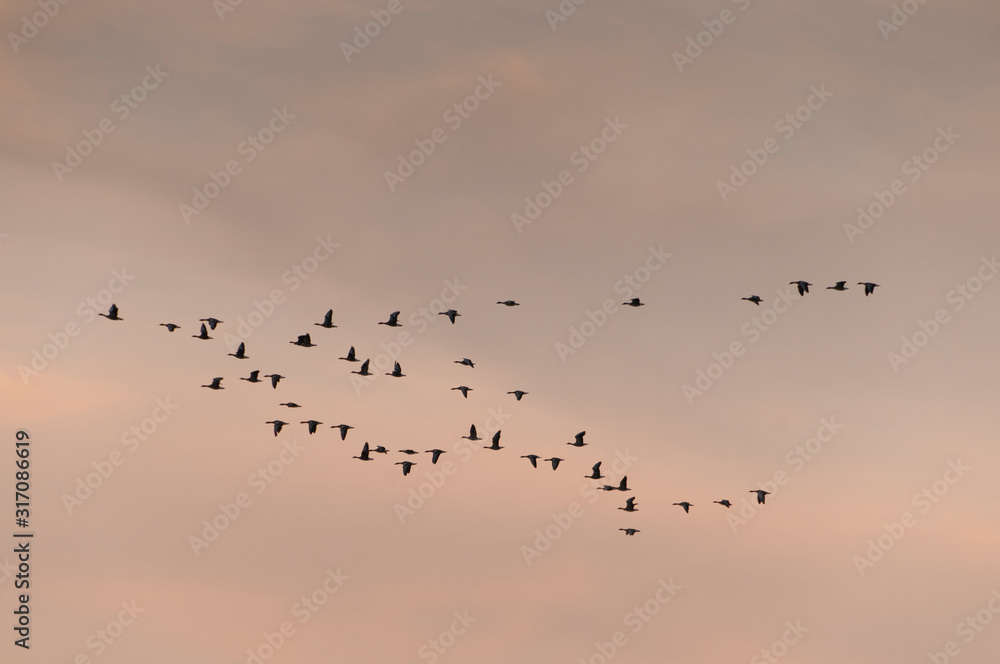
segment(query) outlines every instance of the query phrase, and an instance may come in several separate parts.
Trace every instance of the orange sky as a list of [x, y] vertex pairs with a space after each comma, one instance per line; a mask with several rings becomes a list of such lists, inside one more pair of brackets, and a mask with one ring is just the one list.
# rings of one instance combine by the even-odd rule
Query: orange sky
[[[31, 651], [15, 647], [9, 626], [2, 661], [118, 663], [521, 662], [897, 664], [920, 662], [991, 664], [1000, 648], [996, 435], [997, 301], [998, 5], [984, 0], [923, 3], [856, 0], [836, 3], [690, 2], [289, 2], [55, 3], [14, 1], [0, 7], [5, 42], [0, 59], [0, 175], [6, 185], [0, 251], [5, 290], [0, 387], [9, 460], [18, 429], [31, 433]], [[15, 610], [13, 514], [0, 569], [7, 626]], [[341, 358], [352, 344], [377, 376], [361, 383]], [[253, 370], [286, 376], [277, 387], [238, 380]], [[190, 338], [209, 315], [223, 320], [208, 342]], [[365, 441], [391, 450], [366, 464], [355, 459]], [[0, 485], [12, 497], [16, 467], [6, 463]], [[627, 475], [630, 492], [594, 491]], [[557, 471], [520, 456], [563, 457]], [[113, 300], [124, 321], [99, 318]], [[451, 306], [462, 314], [453, 325], [437, 313]], [[395, 464], [416, 449], [408, 477]], [[331, 307], [335, 330], [314, 326]], [[402, 328], [377, 325], [398, 309]], [[502, 451], [482, 450], [500, 428]], [[288, 344], [308, 331], [316, 348]], [[244, 340], [249, 360], [227, 357]], [[291, 422], [275, 437], [267, 419]], [[462, 440], [475, 422], [483, 442]], [[603, 481], [584, 478], [602, 460]], [[447, 449], [436, 466], [424, 450]], [[789, 282], [813, 283], [805, 298]], [[565, 446], [581, 430], [588, 446]], [[398, 360], [406, 377], [384, 376]], [[355, 426], [341, 442], [335, 423]], [[312, 436], [300, 420], [324, 422]], [[749, 491], [771, 491], [763, 507]], [[219, 375], [225, 390], [201, 388]], [[865, 298], [861, 281], [881, 284]], [[634, 496], [638, 512], [619, 511]]]

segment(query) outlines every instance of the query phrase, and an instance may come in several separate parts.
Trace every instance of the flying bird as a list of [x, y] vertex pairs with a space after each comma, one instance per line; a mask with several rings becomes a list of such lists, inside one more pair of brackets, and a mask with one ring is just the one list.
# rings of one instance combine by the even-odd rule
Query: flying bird
[[623, 476], [622, 480], [616, 490], [623, 491], [628, 491], [631, 489], [627, 485], [627, 476]]
[[356, 358], [355, 349], [353, 346], [351, 346], [346, 356], [338, 358], [338, 359], [347, 361], [352, 362], [356, 362], [361, 361]]
[[346, 441], [347, 431], [355, 427], [350, 425], [344, 424], [332, 425], [331, 428], [340, 429], [341, 439]]
[[473, 389], [466, 386], [460, 386], [458, 387], [454, 387], [450, 389], [453, 390], [460, 390], [464, 398], [467, 398], [467, 393]]
[[689, 513], [689, 508], [693, 505], [690, 503], [685, 501], [685, 502], [674, 503], [673, 505], [681, 506], [684, 509], [685, 513]]
[[523, 396], [530, 393], [520, 390], [513, 390], [515, 391], [510, 391], [506, 393], [509, 394], [513, 394], [518, 402], [519, 401], [520, 401]]
[[841, 291], [847, 290], [846, 281], [839, 281], [833, 286], [827, 287], [827, 289], [831, 289]]
[[214, 331], [219, 323], [225, 322], [215, 318], [210, 317], [203, 319], [199, 319], [200, 322], [205, 322], [209, 324], [210, 329]]
[[569, 442], [566, 444], [576, 447], [581, 447], [586, 445], [583, 439], [587, 431], [581, 431], [575, 435], [575, 439], [573, 442]]
[[436, 464], [441, 455], [447, 451], [435, 448], [435, 449], [425, 451], [432, 454], [432, 464]]
[[272, 389], [276, 389], [278, 382], [285, 377], [279, 374], [269, 374], [264, 376], [271, 379]]
[[399, 311], [394, 311], [396, 312], [391, 313], [387, 321], [377, 323], [393, 327], [398, 327], [402, 325], [398, 321]]
[[404, 449], [402, 450], [398, 450], [398, 452], [403, 453], [409, 455], [415, 455], [419, 453], [414, 450], [410, 449]]
[[317, 426], [323, 423], [315, 420], [310, 420], [301, 422], [299, 423], [308, 424], [308, 433], [311, 435], [316, 433]]
[[331, 309], [326, 313], [323, 321], [319, 323], [314, 323], [314, 325], [320, 326], [329, 329], [338, 327], [332, 323], [333, 310]]
[[298, 335], [297, 340], [288, 342], [295, 345], [303, 347], [313, 347], [316, 345], [311, 342], [310, 334]]
[[635, 533], [640, 532], [640, 530], [633, 528], [619, 528], [619, 530], [623, 531], [629, 536], [634, 536]]
[[268, 424], [273, 424], [274, 436], [278, 435], [284, 425], [289, 423], [279, 420], [274, 420], [272, 421], [267, 421]]
[[554, 470], [556, 470], [560, 462], [564, 460], [560, 458], [556, 457], [548, 458], [543, 460], [551, 462], [552, 468]]
[[714, 501], [712, 502], [718, 504], [722, 505], [727, 508], [730, 508], [732, 504], [731, 503], [728, 499], [724, 499], [720, 501]]
[[245, 343], [241, 342], [238, 347], [236, 352], [227, 354], [227, 355], [235, 357], [238, 359], [248, 359], [248, 357], [245, 353]]
[[476, 427], [473, 423], [470, 427], [470, 434], [467, 436], [462, 436], [462, 438], [467, 439], [471, 441], [477, 441], [482, 439], [477, 435]]
[[642, 303], [639, 298], [636, 297], [626, 302], [621, 303], [624, 305], [635, 307], [644, 306], [645, 303]]
[[799, 295], [802, 296], [809, 292], [809, 288], [812, 284], [808, 282], [799, 280], [801, 281], [797, 281], [789, 282], [790, 285], [795, 284], [798, 290]]
[[758, 504], [764, 504], [766, 495], [769, 495], [770, 492], [765, 491], [760, 489], [756, 490], [751, 490], [748, 492], [757, 494], [757, 498]]
[[118, 308], [116, 304], [112, 304], [109, 309], [108, 314], [101, 313], [97, 314], [111, 320], [124, 320], [118, 316]]
[[202, 387], [206, 387], [214, 390], [225, 389], [221, 385], [222, 377], [216, 377], [212, 379], [211, 384], [206, 385], [202, 385]]
[[396, 462], [395, 466], [396, 465], [402, 465], [403, 474], [404, 476], [408, 475], [411, 469], [417, 463], [408, 461], [403, 461], [401, 462]]
[[533, 467], [537, 468], [537, 461], [541, 456], [534, 454], [530, 454], [528, 455], [523, 455], [519, 458], [527, 458], [530, 462]]
[[635, 497], [631, 497], [627, 499], [625, 507], [619, 507], [618, 509], [628, 512], [638, 511], [635, 506], [635, 502], [636, 498]]
[[373, 449], [372, 451], [376, 453], [388, 454], [388, 450], [383, 446], [380, 445]]
[[763, 301], [760, 297], [756, 295], [751, 295], [753, 296], [741, 298], [742, 300], [746, 300], [751, 302], [758, 306]]
[[358, 459], [364, 461], [368, 461], [373, 459], [370, 456], [370, 450], [368, 442], [365, 442], [360, 456], [353, 456], [352, 458]]
[[457, 316], [461, 316], [462, 315], [452, 308], [444, 312], [439, 312], [438, 316], [439, 315], [446, 315], [449, 319], [453, 325]]
[[404, 377], [406, 374], [402, 374], [401, 369], [399, 362], [395, 362], [394, 367], [392, 372], [386, 372], [385, 375], [389, 375], [395, 377]]
[[284, 406], [291, 408], [297, 408], [302, 407], [298, 404], [293, 402], [285, 402], [283, 403], [279, 403], [279, 405]]
[[461, 360], [454, 361], [454, 363], [458, 363], [465, 366], [470, 366], [468, 367], [474, 368], [475, 365], [474, 365], [473, 361], [467, 358], [464, 358]]
[[602, 462], [598, 461], [592, 468], [592, 474], [584, 477], [591, 479], [602, 479], [604, 476], [600, 473], [600, 469]]
[[497, 304], [501, 304], [506, 306], [508, 307], [519, 306], [520, 303], [517, 302], [513, 300], [508, 300], [504, 301], [498, 301]]
[[874, 293], [874, 289], [880, 285], [875, 283], [869, 282], [858, 282], [858, 285], [863, 285], [865, 288], [865, 295], [866, 297]]
[[167, 328], [169, 332], [172, 332], [180, 327], [181, 326], [171, 323], [161, 323], [160, 326], [163, 326]]
[[497, 450], [504, 449], [499, 445], [499, 441], [501, 436], [501, 431], [499, 430], [493, 435], [490, 446], [484, 446], [485, 449]]
[[359, 371], [352, 371], [351, 373], [357, 374], [363, 376], [368, 376], [373, 375], [369, 371], [369, 361], [367, 358], [363, 363]]
[[250, 372], [250, 377], [242, 377], [239, 379], [254, 383], [263, 382], [258, 378], [259, 370], [255, 370]]
[[200, 333], [197, 335], [192, 335], [192, 337], [204, 340], [213, 339], [208, 334], [207, 329], [205, 324], [203, 323], [200, 329]]

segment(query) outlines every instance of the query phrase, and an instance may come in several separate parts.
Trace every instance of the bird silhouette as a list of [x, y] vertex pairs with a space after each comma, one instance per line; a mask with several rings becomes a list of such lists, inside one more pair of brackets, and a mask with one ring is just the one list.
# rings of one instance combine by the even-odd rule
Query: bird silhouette
[[602, 479], [604, 476], [601, 474], [600, 469], [602, 462], [598, 461], [592, 468], [592, 473], [586, 477], [590, 479]]
[[395, 462], [397, 463], [394, 465], [402, 465], [402, 470], [404, 476], [408, 475], [411, 469], [417, 463], [408, 461]]
[[768, 494], [771, 493], [764, 490], [759, 489], [757, 490], [751, 490], [748, 492], [757, 494], [757, 500], [758, 504], [764, 504], [766, 495], [770, 495]]
[[741, 298], [742, 300], [746, 300], [751, 302], [758, 306], [763, 301], [760, 297], [756, 295], [751, 295], [753, 296]]
[[432, 464], [436, 464], [441, 455], [447, 451], [435, 448], [436, 449], [426, 450], [426, 452], [432, 454]]
[[398, 450], [398, 452], [403, 453], [409, 455], [415, 455], [419, 453], [414, 450], [410, 449], [401, 449], [403, 450]]
[[214, 390], [225, 389], [221, 385], [222, 377], [216, 377], [212, 379], [211, 384], [206, 385], [202, 385], [202, 387], [206, 387]]
[[467, 439], [471, 441], [477, 441], [482, 439], [477, 435], [476, 427], [473, 423], [470, 427], [470, 434], [467, 436], [462, 436], [462, 438]]
[[368, 376], [373, 375], [369, 371], [369, 361], [370, 360], [366, 359], [361, 366], [359, 371], [352, 371], [351, 373], [357, 374], [363, 376]]
[[548, 458], [543, 460], [551, 462], [552, 467], [553, 471], [557, 469], [560, 462], [564, 460], [560, 458], [556, 457]]
[[274, 420], [272, 421], [267, 421], [268, 424], [273, 424], [274, 436], [278, 435], [284, 425], [289, 423], [279, 420]]
[[97, 314], [111, 320], [124, 320], [118, 316], [118, 308], [116, 304], [112, 304], [109, 309], [107, 314], [101, 313]]
[[387, 321], [377, 323], [393, 327], [398, 327], [402, 325], [398, 321], [399, 311], [394, 311], [396, 312], [391, 313]]
[[474, 368], [475, 365], [474, 365], [473, 361], [467, 358], [463, 358], [462, 360], [458, 360], [453, 362], [456, 363], [473, 368]]
[[732, 504], [731, 503], [728, 499], [724, 499], [720, 501], [713, 501], [713, 503], [719, 504], [725, 506], [726, 508], [730, 508]]
[[466, 386], [460, 386], [458, 387], [454, 387], [450, 389], [453, 390], [460, 390], [464, 398], [467, 398], [467, 393], [473, 389]]
[[508, 300], [504, 301], [498, 301], [497, 304], [501, 304], [506, 306], [508, 307], [519, 306], [520, 303], [517, 302], [513, 300]]
[[317, 323], [313, 324], [319, 326], [329, 329], [338, 327], [332, 323], [333, 310], [331, 309], [325, 314], [323, 322]]
[[238, 347], [236, 353], [228, 353], [227, 355], [235, 357], [238, 359], [248, 359], [248, 357], [245, 353], [245, 343], [241, 342]]
[[499, 430], [493, 435], [490, 446], [484, 446], [485, 449], [497, 450], [504, 449], [499, 445], [499, 441], [501, 436], [501, 431]]
[[214, 331], [219, 323], [225, 322], [215, 318], [210, 317], [203, 319], [199, 319], [200, 322], [205, 322], [209, 324], [210, 329]]
[[517, 401], [520, 401], [523, 396], [530, 393], [520, 390], [508, 391], [507, 394], [510, 394], [514, 395]]
[[386, 372], [385, 375], [389, 375], [395, 377], [403, 377], [406, 375], [401, 372], [401, 367], [399, 362], [395, 362], [394, 367], [392, 372]]
[[356, 358], [355, 349], [353, 346], [351, 346], [346, 356], [338, 358], [338, 359], [347, 361], [352, 362], [356, 362], [361, 361]]
[[267, 378], [271, 378], [272, 389], [276, 389], [278, 382], [285, 377], [279, 374], [269, 374], [264, 376]]
[[619, 528], [619, 530], [623, 531], [629, 536], [634, 536], [635, 533], [641, 532], [640, 530], [633, 528]]
[[646, 304], [641, 302], [639, 298], [636, 297], [626, 302], [621, 303], [624, 305], [635, 307], [643, 306]]
[[618, 509], [628, 512], [638, 511], [635, 506], [635, 502], [636, 498], [635, 497], [631, 497], [627, 499], [625, 507], [619, 507]]
[[575, 435], [575, 440], [566, 444], [576, 447], [581, 447], [587, 445], [583, 439], [587, 431], [581, 431]]
[[623, 477], [618, 486], [616, 490], [623, 491], [628, 491], [632, 490], [627, 486], [627, 476], [623, 476]]
[[203, 323], [200, 328], [200, 333], [197, 335], [192, 335], [192, 337], [204, 340], [213, 339], [208, 334], [207, 329], [205, 324]]
[[874, 293], [874, 289], [880, 285], [872, 282], [858, 282], [858, 285], [862, 285], [865, 287], [864, 291], [866, 297]]
[[446, 315], [449, 319], [452, 324], [456, 323], [455, 322], [455, 318], [462, 315], [452, 308], [444, 312], [439, 312], [438, 316], [439, 315]]
[[690, 503], [685, 501], [685, 502], [674, 503], [673, 505], [681, 506], [684, 509], [685, 513], [689, 513], [689, 508], [693, 505]]
[[173, 332], [175, 330], [180, 328], [180, 326], [172, 323], [161, 323], [160, 326], [163, 326], [167, 328], [169, 332]]
[[790, 285], [795, 284], [798, 290], [799, 295], [802, 296], [809, 292], [809, 288], [812, 284], [808, 282], [799, 280], [801, 281], [797, 281], [789, 282]]
[[293, 402], [285, 402], [283, 403], [279, 403], [279, 405], [284, 406], [291, 408], [297, 408], [302, 407], [298, 404]]
[[537, 461], [541, 456], [534, 454], [530, 454], [528, 455], [523, 455], [519, 458], [527, 458], [533, 467], [537, 468]]
[[316, 345], [311, 342], [310, 334], [304, 334], [298, 336], [297, 340], [288, 342], [294, 345], [304, 347], [313, 347]]
[[387, 454], [388, 454], [388, 450], [383, 446], [380, 445], [375, 448], [372, 451], [376, 453]]
[[260, 370], [254, 370], [250, 372], [250, 377], [242, 377], [239, 379], [253, 383], [257, 383], [262, 382], [258, 377]]
[[340, 429], [341, 439], [346, 441], [347, 432], [355, 427], [345, 424], [332, 425], [331, 428]]
[[299, 423], [308, 424], [308, 433], [311, 435], [316, 433], [317, 426], [323, 423], [315, 420], [308, 420]]
[[833, 286], [827, 287], [827, 289], [831, 289], [841, 291], [847, 290], [846, 281], [839, 281]]
[[370, 456], [370, 450], [368, 442], [365, 442], [360, 456], [353, 456], [352, 458], [358, 459], [364, 461], [369, 461], [373, 459]]

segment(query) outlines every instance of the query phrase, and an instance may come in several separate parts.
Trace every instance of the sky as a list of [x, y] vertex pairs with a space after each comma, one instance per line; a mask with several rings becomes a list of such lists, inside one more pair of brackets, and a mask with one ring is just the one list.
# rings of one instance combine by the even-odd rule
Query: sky
[[[5, 520], [0, 566], [6, 661], [167, 664], [456, 662], [900, 664], [991, 664], [1000, 650], [1000, 514], [997, 510], [998, 202], [1000, 7], [988, 0], [765, 3], [755, 0], [425, 2], [421, 0], [93, 2], [11, 0], [0, 5], [0, 178], [4, 184], [0, 261], [5, 297], [0, 345]], [[28, 449], [28, 517], [15, 522], [18, 450]], [[342, 358], [353, 345], [375, 375], [364, 379]], [[16, 546], [30, 540], [29, 575], [18, 580]], [[242, 381], [253, 371], [285, 376], [276, 387]], [[205, 341], [192, 338], [207, 317], [223, 320]], [[27, 650], [12, 628], [27, 605]], [[357, 461], [365, 442], [389, 451]], [[626, 476], [628, 491], [598, 491]], [[483, 450], [498, 430], [503, 450]], [[401, 327], [378, 325], [398, 310]], [[309, 332], [314, 348], [289, 344]], [[315, 327], [332, 308], [334, 328]], [[122, 321], [101, 317], [114, 302]], [[473, 423], [484, 441], [463, 440]], [[242, 341], [249, 359], [228, 357]], [[565, 445], [586, 430], [584, 448]], [[604, 479], [586, 479], [599, 460]]]

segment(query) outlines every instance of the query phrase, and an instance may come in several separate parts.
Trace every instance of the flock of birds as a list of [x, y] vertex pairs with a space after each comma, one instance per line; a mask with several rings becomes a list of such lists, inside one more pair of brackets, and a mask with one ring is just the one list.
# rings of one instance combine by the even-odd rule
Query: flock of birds
[[[350, 363], [361, 362], [360, 369], [350, 372], [362, 376], [372, 376], [369, 358], [362, 361], [357, 357], [355, 346], [351, 346], [345, 356], [337, 358]], [[213, 317], [198, 319], [201, 324], [199, 333], [191, 336], [201, 340], [214, 339], [208, 334], [225, 321]], [[359, 455], [351, 457], [363, 461], [373, 461], [375, 454], [389, 455], [389, 450], [381, 445], [373, 447], [365, 442]], [[554, 472], [565, 459], [555, 456], [545, 458], [537, 454], [526, 454], [519, 457], [528, 460], [533, 468], [537, 468], [539, 461], [549, 463]], [[599, 490], [629, 492], [628, 476], [623, 476], [618, 484], [602, 484]], [[315, 347], [310, 334], [306, 332], [288, 343], [305, 348]], [[506, 448], [500, 444], [501, 429], [491, 436], [491, 443], [482, 447], [495, 452]], [[329, 309], [321, 322], [313, 324], [326, 329], [337, 328], [333, 321], [333, 310]], [[578, 448], [588, 445], [584, 439], [587, 431], [579, 431], [567, 445]], [[399, 310], [390, 314], [387, 320], [377, 323], [391, 327], [401, 327]], [[602, 461], [592, 465], [591, 474], [584, 476], [592, 481], [606, 478], [601, 472]], [[272, 425], [273, 435], [278, 436], [282, 429], [290, 423], [277, 418], [264, 423]], [[117, 304], [112, 304], [107, 314], [98, 314], [110, 320], [122, 322]], [[311, 435], [315, 434], [323, 422], [313, 419], [301, 421]], [[235, 352], [226, 355], [242, 360], [248, 359], [245, 342], [241, 342]], [[341, 440], [346, 440], [349, 431], [356, 427], [342, 423], [328, 427], [339, 430]], [[407, 476], [418, 462], [407, 460], [394, 462], [402, 467], [402, 475]], [[629, 513], [638, 511], [635, 497], [628, 497], [624, 507], [617, 508]], [[436, 465], [446, 450], [434, 448], [424, 452], [431, 455], [431, 463]], [[286, 377], [276, 372], [262, 376], [269, 379], [273, 389], [277, 389], [279, 382]], [[263, 383], [259, 370], [252, 370], [248, 376], [239, 379], [252, 383]], [[202, 387], [214, 390], [226, 389], [222, 386], [223, 377], [216, 377]], [[801, 297], [809, 292], [810, 282], [793, 280]], [[446, 316], [453, 325], [461, 314], [452, 308], [438, 314]], [[405, 377], [400, 364], [397, 360], [391, 372], [384, 374], [398, 378]], [[470, 441], [482, 441], [473, 423], [468, 435], [461, 437]], [[768, 491], [758, 489], [748, 491], [756, 494], [757, 504], [764, 504]], [[865, 296], [871, 295], [879, 284], [868, 282], [859, 282], [864, 288]], [[517, 389], [506, 392], [520, 402], [529, 392]], [[453, 362], [474, 369], [476, 364], [468, 357]], [[827, 289], [839, 291], [847, 290], [846, 281], [840, 281]], [[688, 513], [693, 504], [687, 501], [672, 503]], [[634, 307], [645, 306], [638, 298], [633, 298], [622, 305]], [[472, 387], [461, 385], [450, 389], [460, 391], [465, 399]], [[174, 323], [159, 323], [171, 333], [182, 327]], [[415, 449], [402, 449], [397, 452], [409, 457], [420, 454]], [[742, 298], [759, 306], [763, 300], [756, 295]], [[520, 306], [515, 300], [504, 300], [496, 303], [508, 307]], [[295, 402], [288, 401], [277, 404], [292, 409], [302, 407]], [[733, 505], [729, 499], [712, 501], [728, 509]], [[635, 528], [619, 528], [630, 537], [641, 531]]]

